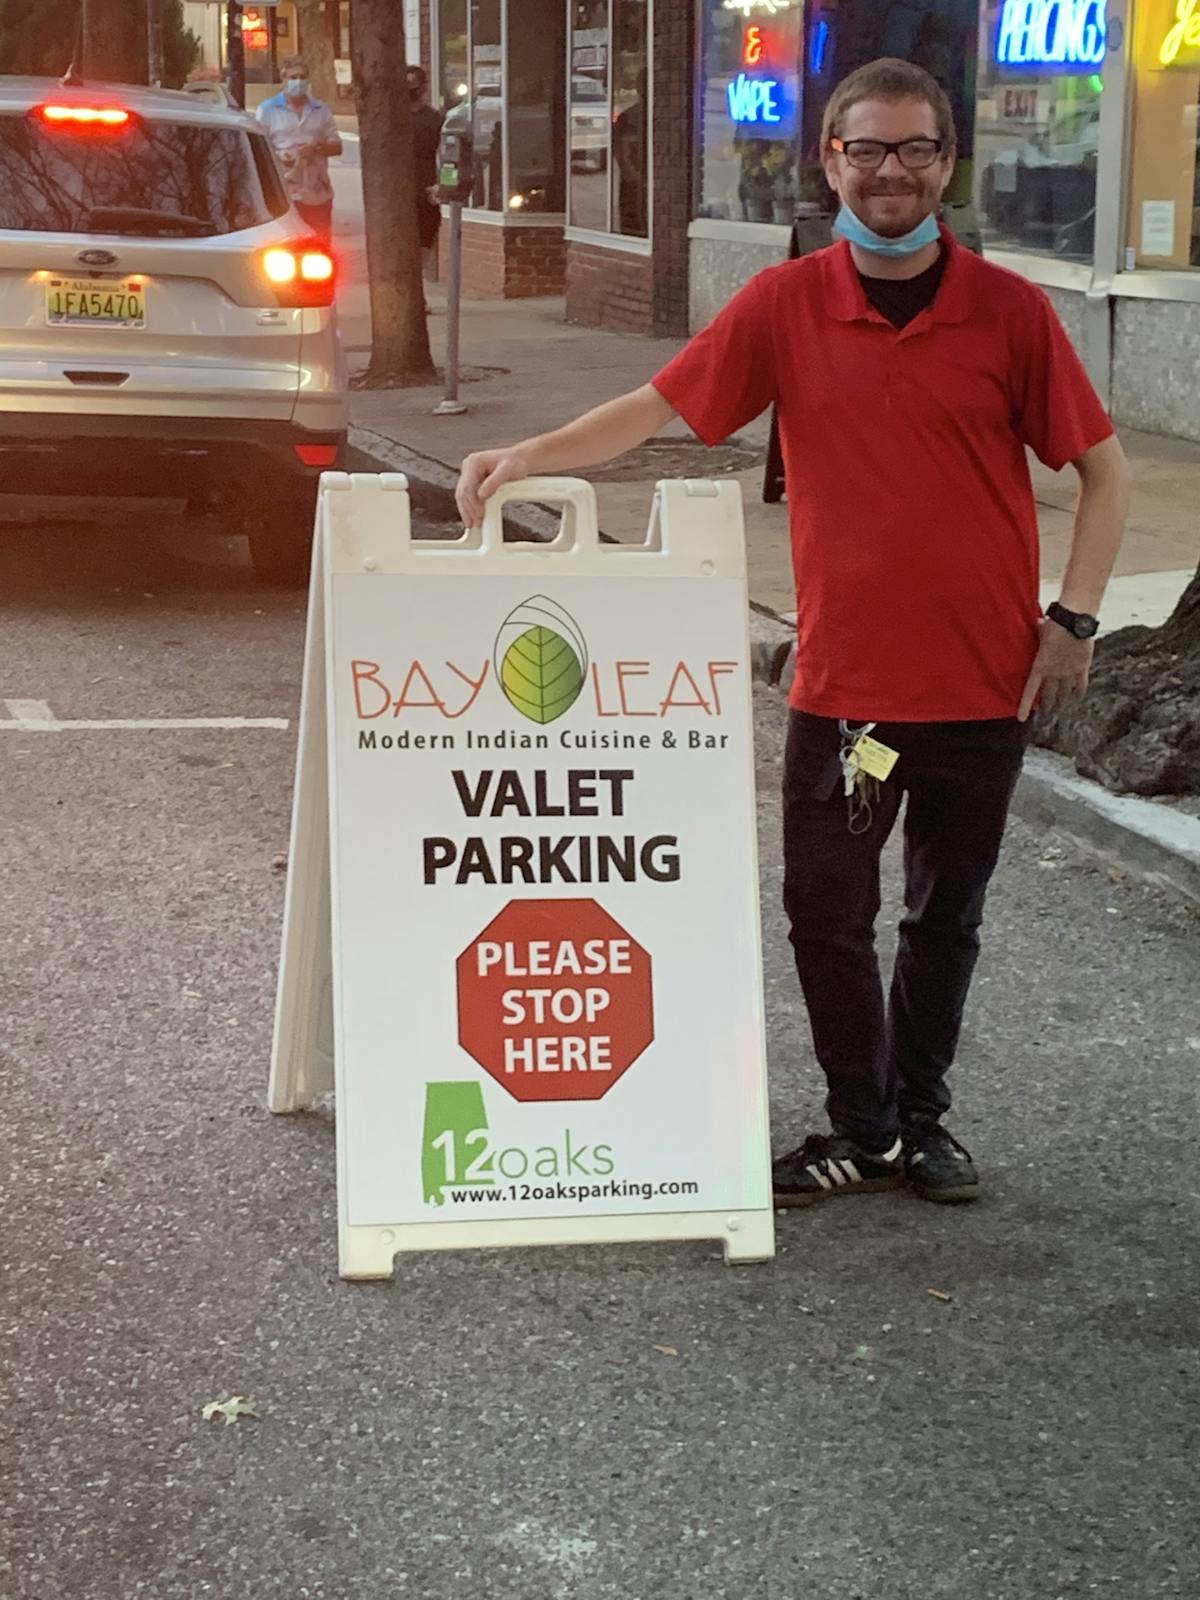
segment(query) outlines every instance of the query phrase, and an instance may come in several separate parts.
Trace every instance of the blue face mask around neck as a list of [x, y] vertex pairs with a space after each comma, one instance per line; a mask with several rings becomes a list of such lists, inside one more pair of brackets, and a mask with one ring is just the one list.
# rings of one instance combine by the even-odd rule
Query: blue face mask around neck
[[844, 202], [833, 225], [833, 233], [871, 253], [891, 257], [902, 257], [911, 255], [938, 241], [940, 234], [937, 216], [930, 214], [908, 234], [892, 238], [882, 236], [866, 225]]

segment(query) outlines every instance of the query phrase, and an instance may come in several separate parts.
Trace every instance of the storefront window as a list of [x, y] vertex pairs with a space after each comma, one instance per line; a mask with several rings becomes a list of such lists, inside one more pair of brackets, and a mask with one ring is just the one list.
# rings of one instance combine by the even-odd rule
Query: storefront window
[[820, 129], [826, 105], [835, 85], [857, 68], [882, 56], [896, 57], [924, 67], [946, 88], [959, 134], [959, 167], [948, 193], [950, 200], [969, 193], [973, 139], [973, 95], [978, 17], [976, 0], [907, 0], [906, 4], [882, 5], [879, 0], [807, 0], [736, 0], [702, 0], [702, 56], [699, 215], [706, 217], [757, 222], [790, 222], [798, 215], [826, 209], [832, 203], [820, 163]]
[[467, 0], [440, 0], [438, 15], [438, 59], [435, 75], [435, 103], [447, 111], [466, 101], [469, 93]]
[[[547, 10], [543, 0], [439, 0], [436, 84], [447, 127], [471, 132], [474, 146], [474, 184], [470, 206], [509, 215], [563, 213], [565, 198], [565, 159], [564, 18], [560, 7]], [[504, 38], [512, 42], [505, 72]]]
[[510, 148], [506, 207], [510, 212], [561, 213], [565, 210], [565, 95], [564, 91], [565, 17], [562, 6], [547, 5], [545, 0], [507, 0], [509, 109], [507, 119]]
[[745, 4], [730, 8], [721, 0], [707, 0], [703, 19], [702, 52], [700, 182], [700, 216], [753, 222], [792, 221], [797, 201], [797, 145], [803, 39], [803, 9], [798, 5]]
[[1048, 254], [1085, 263], [1093, 259], [1103, 59], [1105, 51], [1104, 11], [1098, 0], [1063, 0], [1049, 11], [1030, 0], [985, 0], [982, 16], [976, 116], [976, 200], [986, 246]]
[[1137, 12], [1134, 51], [1135, 77], [1131, 191], [1125, 266], [1175, 270], [1200, 267], [1200, 12], [1192, 0], [1149, 0]]
[[645, 238], [648, 230], [648, 138], [649, 116], [648, 77], [648, 23], [649, 0], [613, 0], [612, 123], [612, 232]]
[[573, 7], [571, 40], [570, 127], [570, 222], [573, 226], [604, 231], [608, 230], [609, 98], [609, 0], [578, 0]]
[[648, 234], [648, 39], [650, 0], [571, 0], [570, 165], [570, 220], [573, 226], [643, 238]]
[[501, 0], [470, 0], [470, 63], [468, 108], [474, 145], [475, 182], [471, 203], [477, 209], [499, 211], [503, 209], [503, 130]]

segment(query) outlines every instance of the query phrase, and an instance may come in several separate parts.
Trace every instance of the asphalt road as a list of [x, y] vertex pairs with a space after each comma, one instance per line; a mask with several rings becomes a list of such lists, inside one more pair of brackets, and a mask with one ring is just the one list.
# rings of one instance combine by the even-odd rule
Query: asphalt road
[[[394, 1598], [530, 1600], [1085, 1600], [1187, 1600], [1200, 1590], [1196, 1497], [1200, 1201], [1196, 1156], [1200, 926], [1153, 892], [1111, 879], [1014, 824], [993, 892], [988, 937], [961, 1057], [954, 1128], [980, 1160], [988, 1195], [976, 1208], [939, 1210], [904, 1193], [849, 1199], [778, 1219], [781, 1253], [771, 1266], [724, 1270], [715, 1247], [692, 1245], [403, 1258], [393, 1285], [346, 1285], [336, 1278], [334, 1131], [328, 1113], [273, 1119], [264, 1108], [283, 881], [271, 858], [286, 844], [294, 726], [0, 731], [3, 961], [0, 965], [0, 1081], [4, 1107], [0, 1591], [5, 1600], [390, 1600]], [[41, 705], [60, 720], [296, 717], [302, 621], [300, 597], [255, 586], [239, 546], [162, 517], [127, 526], [0, 526], [0, 700]], [[765, 689], [758, 694], [766, 971], [776, 1144], [782, 1147], [818, 1121], [820, 1093], [782, 928], [775, 799], [783, 704]], [[234, 1394], [254, 1397], [258, 1420], [206, 1424], [202, 1404]]]

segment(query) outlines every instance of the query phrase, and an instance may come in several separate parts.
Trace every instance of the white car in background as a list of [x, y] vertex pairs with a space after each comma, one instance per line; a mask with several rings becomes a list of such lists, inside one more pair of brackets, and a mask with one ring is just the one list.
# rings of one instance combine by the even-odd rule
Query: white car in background
[[341, 463], [348, 423], [348, 387], [334, 304], [336, 263], [291, 209], [270, 144], [253, 119], [215, 95], [0, 76], [0, 485], [5, 493], [168, 497], [220, 515], [249, 534], [254, 567], [264, 576], [295, 582], [306, 572], [318, 476]]
[[607, 90], [604, 83], [586, 74], [577, 72], [571, 78], [570, 130], [571, 165], [574, 171], [603, 170], [607, 164], [610, 125]]

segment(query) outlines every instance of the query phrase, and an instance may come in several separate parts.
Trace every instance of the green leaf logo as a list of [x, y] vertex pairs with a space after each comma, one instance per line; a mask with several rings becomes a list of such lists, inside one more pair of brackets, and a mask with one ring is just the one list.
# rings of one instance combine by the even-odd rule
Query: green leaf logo
[[582, 634], [568, 613], [544, 596], [535, 596], [519, 605], [504, 622], [497, 637], [494, 658], [496, 677], [510, 705], [528, 719], [543, 725], [556, 720], [573, 706], [582, 691], [587, 669], [587, 650]]
[[504, 657], [501, 670], [501, 682], [506, 696], [514, 708], [533, 721], [544, 724], [553, 721], [573, 705], [583, 686], [583, 673], [578, 658], [568, 642], [548, 627], [535, 626], [517, 637], [509, 647]]

